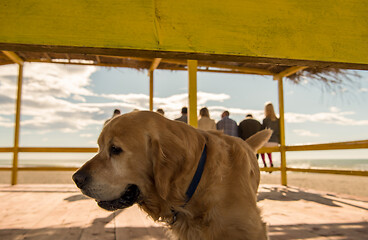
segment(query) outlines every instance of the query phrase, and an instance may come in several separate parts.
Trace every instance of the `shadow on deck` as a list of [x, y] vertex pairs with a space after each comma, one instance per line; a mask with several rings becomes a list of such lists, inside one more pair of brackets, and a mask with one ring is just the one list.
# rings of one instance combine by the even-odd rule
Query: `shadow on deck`
[[[164, 227], [152, 221], [135, 206], [124, 210], [120, 210], [112, 213], [103, 210], [97, 207], [94, 201], [81, 195], [72, 185], [24, 185], [15, 187], [0, 185], [0, 239], [73, 239], [125, 239], [141, 239], [145, 240], [166, 239]], [[259, 200], [259, 206], [261, 207], [265, 222], [269, 224], [269, 234], [272, 239], [337, 239], [341, 240], [360, 239], [365, 239], [368, 234], [368, 205], [367, 201], [349, 197], [342, 198], [338, 196], [316, 192], [304, 191], [300, 189], [291, 187], [287, 188], [273, 185], [264, 185], [260, 187]]]

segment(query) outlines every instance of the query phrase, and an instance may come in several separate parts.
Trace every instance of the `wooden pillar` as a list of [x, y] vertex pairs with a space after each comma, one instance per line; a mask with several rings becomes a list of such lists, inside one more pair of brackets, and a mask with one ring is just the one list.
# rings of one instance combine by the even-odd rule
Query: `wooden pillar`
[[188, 109], [188, 124], [194, 127], [198, 127], [197, 110], [197, 71], [198, 61], [196, 60], [189, 60], [187, 61], [188, 67], [188, 100], [189, 104]]
[[276, 79], [278, 82], [278, 95], [279, 101], [280, 129], [280, 145], [281, 165], [281, 184], [285, 186], [287, 186], [287, 180], [286, 161], [285, 140], [285, 134], [284, 113], [284, 106], [283, 85], [283, 79], [281, 76], [277, 76]]
[[18, 153], [19, 145], [20, 125], [21, 104], [22, 87], [23, 71], [23, 65], [19, 63], [18, 83], [17, 95], [16, 108], [15, 126], [14, 139], [13, 161], [12, 169], [11, 184], [13, 185], [17, 184], [18, 163]]
[[154, 73], [153, 69], [152, 72], [150, 69], [149, 73], [150, 83], [150, 87], [149, 85], [150, 89], [149, 102], [149, 110], [152, 111], [153, 111], [153, 71]]

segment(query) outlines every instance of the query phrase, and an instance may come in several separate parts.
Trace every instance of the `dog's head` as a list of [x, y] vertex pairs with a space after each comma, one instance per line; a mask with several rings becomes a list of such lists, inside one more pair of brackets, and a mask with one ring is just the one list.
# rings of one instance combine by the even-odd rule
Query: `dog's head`
[[[185, 159], [199, 158], [205, 140], [192, 128], [183, 123], [175, 122], [167, 119], [156, 113], [150, 112], [134, 112], [112, 119], [103, 129], [98, 139], [99, 151], [94, 157], [83, 165], [73, 176], [74, 181], [84, 194], [95, 199], [100, 207], [110, 210], [129, 207], [138, 201], [144, 201], [145, 196], [153, 196], [166, 200], [172, 189], [170, 185], [187, 173], [186, 169], [190, 169], [194, 166]], [[186, 189], [182, 190], [183, 195]]]

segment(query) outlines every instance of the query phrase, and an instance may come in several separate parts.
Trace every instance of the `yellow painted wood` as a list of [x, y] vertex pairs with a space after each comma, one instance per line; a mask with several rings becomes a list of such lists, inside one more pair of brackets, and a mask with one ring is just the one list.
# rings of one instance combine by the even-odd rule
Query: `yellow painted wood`
[[281, 165], [281, 184], [285, 186], [287, 186], [287, 180], [286, 161], [285, 140], [285, 134], [284, 113], [284, 107], [283, 82], [283, 78], [279, 76], [278, 81], [278, 89], [279, 107], [279, 111], [280, 137], [280, 145]]
[[73, 167], [19, 167], [19, 171], [75, 171], [79, 168]]
[[11, 180], [11, 184], [13, 185], [17, 184], [17, 180], [18, 162], [18, 152], [19, 144], [20, 126], [21, 106], [22, 87], [23, 75], [23, 65], [21, 64], [17, 64], [19, 65], [18, 78], [18, 87], [17, 92], [16, 111], [15, 121], [14, 142], [14, 146], [12, 170]]
[[[222, 69], [228, 69], [234, 72], [248, 74], [268, 75], [273, 75], [273, 73], [265, 69], [254, 68], [244, 67], [234, 66], [216, 63], [203, 62], [199, 61], [197, 65], [203, 67], [208, 67]], [[186, 62], [182, 60], [174, 59], [162, 59], [161, 62], [168, 63], [179, 64], [186, 65]]]
[[198, 127], [197, 108], [197, 65], [198, 61], [196, 60], [188, 60], [188, 103], [189, 101], [188, 108], [188, 124], [194, 127]]
[[17, 63], [21, 65], [23, 65], [24, 62], [22, 58], [19, 57], [16, 53], [9, 51], [2, 51], [5, 55], [15, 63]]
[[298, 72], [308, 67], [302, 66], [294, 66], [292, 67], [291, 67], [285, 70], [274, 76], [274, 80], [277, 80], [281, 77], [286, 77]]
[[96, 153], [98, 150], [98, 148], [87, 148], [89, 147], [83, 148], [79, 148], [61, 147], [19, 147], [19, 152], [46, 152], [51, 153], [56, 152], [75, 153]]
[[149, 107], [150, 111], [153, 111], [153, 93], [154, 95], [153, 90], [154, 79], [153, 72], [154, 74], [153, 70], [151, 71], [150, 69], [149, 74], [150, 81], [149, 86], [150, 91], [149, 96]]
[[362, 176], [368, 176], [368, 171], [347, 170], [339, 170], [321, 169], [310, 169], [292, 168], [287, 168], [287, 171], [296, 172], [316, 173], [333, 174], [347, 175]]
[[281, 152], [280, 147], [263, 147], [257, 151], [259, 152], [257, 153], [266, 153], [277, 152]]
[[368, 149], [368, 140], [363, 140], [359, 141], [344, 142], [336, 143], [316, 144], [305, 145], [293, 146], [287, 146], [286, 149], [288, 151], [311, 151], [328, 150], [357, 149], [364, 149], [364, 148]]
[[157, 68], [160, 63], [162, 59], [163, 58], [155, 58], [152, 62], [151, 67], [150, 65], [149, 71], [153, 71]]
[[0, 150], [0, 152], [14, 152], [14, 148], [12, 147], [1, 147]]
[[33, 44], [40, 45], [142, 50], [185, 53], [198, 54], [207, 54], [305, 60], [363, 64], [368, 64], [368, 19], [366, 15], [368, 11], [368, 3], [364, 0], [341, 0], [307, 1], [285, 0], [274, 1], [232, 0], [228, 1], [216, 0], [186, 0], [180, 1], [160, 0], [142, 1], [120, 0], [91, 1], [59, 0], [25, 0], [21, 2], [10, 0], [1, 0], [0, 5], [0, 43], [15, 44]]

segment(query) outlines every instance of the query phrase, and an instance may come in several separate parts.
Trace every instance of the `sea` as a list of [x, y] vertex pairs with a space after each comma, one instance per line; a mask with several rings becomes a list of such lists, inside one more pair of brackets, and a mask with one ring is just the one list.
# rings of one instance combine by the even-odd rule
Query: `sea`
[[[348, 170], [353, 170], [368, 171], [368, 159], [287, 159], [287, 167], [297, 168], [312, 169], [325, 169]], [[39, 159], [20, 159], [18, 165], [21, 167], [37, 167], [41, 166], [54, 167], [79, 167], [83, 165], [88, 159], [71, 159], [65, 160], [59, 159], [53, 160]], [[12, 163], [11, 157], [8, 159], [0, 159], [0, 167], [10, 167]], [[280, 166], [280, 160], [275, 158], [274, 163], [275, 167]], [[258, 161], [261, 167], [264, 165], [260, 159]], [[266, 163], [269, 164], [267, 157], [266, 158]]]

